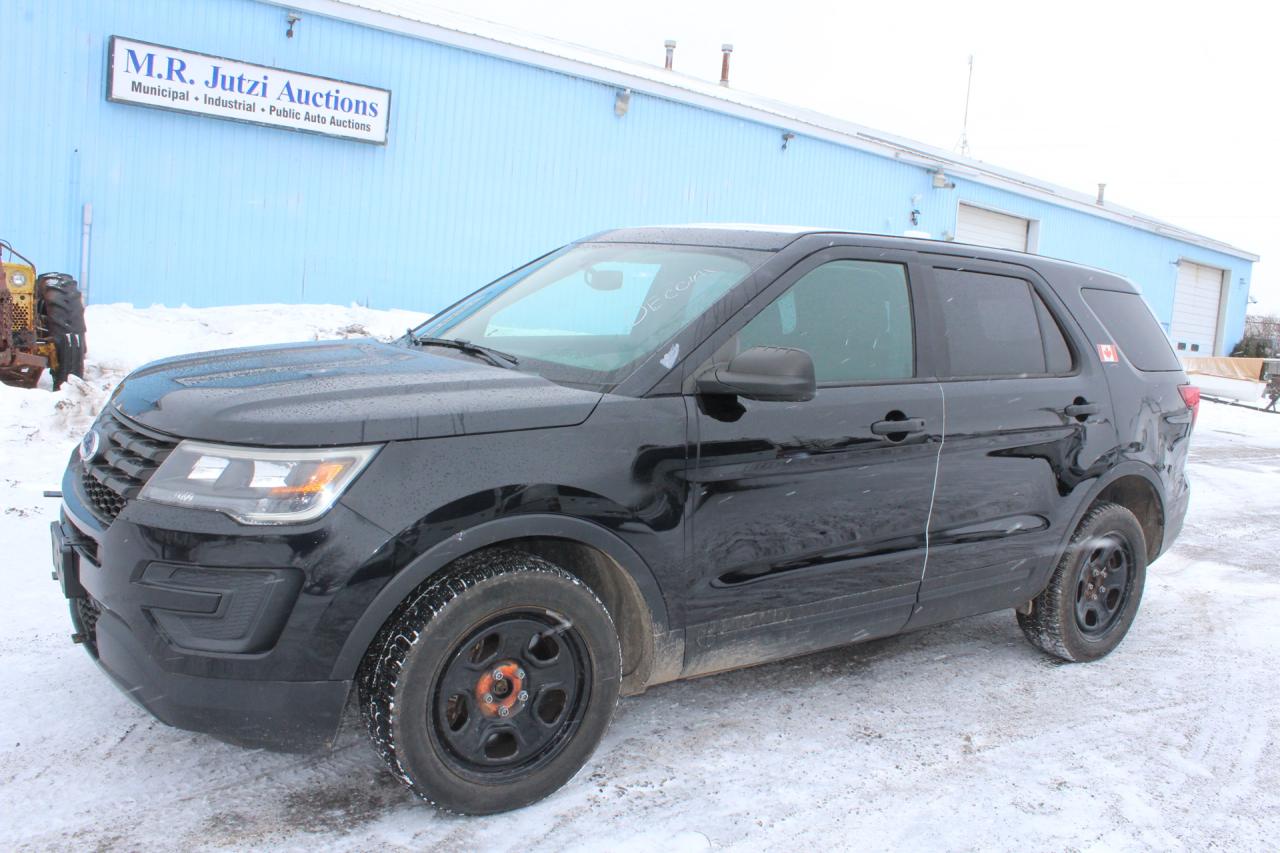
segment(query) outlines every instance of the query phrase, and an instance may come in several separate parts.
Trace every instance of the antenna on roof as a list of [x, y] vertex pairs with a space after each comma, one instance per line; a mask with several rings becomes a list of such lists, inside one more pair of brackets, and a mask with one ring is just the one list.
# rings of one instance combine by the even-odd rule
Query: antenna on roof
[[974, 56], [970, 54], [968, 60], [968, 79], [966, 93], [962, 131], [960, 142], [960, 154], [965, 157], [969, 157], [969, 146], [967, 134], [967, 126], [972, 86], [974, 60]]

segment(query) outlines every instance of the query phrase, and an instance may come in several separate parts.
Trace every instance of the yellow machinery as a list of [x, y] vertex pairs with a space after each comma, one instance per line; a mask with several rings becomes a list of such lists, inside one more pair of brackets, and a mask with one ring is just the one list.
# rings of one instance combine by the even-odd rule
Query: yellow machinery
[[50, 273], [38, 276], [33, 264], [4, 241], [0, 241], [0, 340], [0, 382], [21, 387], [35, 387], [45, 369], [51, 368], [56, 389], [71, 374], [82, 375], [84, 352], [84, 310], [81, 296], [74, 279], [66, 274]]

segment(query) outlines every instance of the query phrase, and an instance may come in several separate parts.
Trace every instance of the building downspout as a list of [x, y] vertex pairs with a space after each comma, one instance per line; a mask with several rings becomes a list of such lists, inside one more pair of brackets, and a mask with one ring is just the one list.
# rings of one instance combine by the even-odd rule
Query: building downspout
[[79, 283], [86, 305], [89, 301], [90, 248], [92, 225], [92, 204], [87, 202], [83, 204], [82, 211], [81, 256], [80, 260]]

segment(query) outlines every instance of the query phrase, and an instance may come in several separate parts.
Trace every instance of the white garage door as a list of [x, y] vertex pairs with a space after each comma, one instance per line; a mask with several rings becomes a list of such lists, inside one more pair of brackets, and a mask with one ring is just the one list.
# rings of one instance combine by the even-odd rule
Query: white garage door
[[960, 203], [958, 213], [955, 241], [963, 243], [967, 243], [1020, 251], [1027, 251], [1028, 244], [1029, 220]]
[[1224, 270], [1185, 261], [1179, 262], [1170, 334], [1176, 348], [1180, 353], [1210, 355], [1215, 354], [1217, 329], [1220, 313], [1220, 304]]

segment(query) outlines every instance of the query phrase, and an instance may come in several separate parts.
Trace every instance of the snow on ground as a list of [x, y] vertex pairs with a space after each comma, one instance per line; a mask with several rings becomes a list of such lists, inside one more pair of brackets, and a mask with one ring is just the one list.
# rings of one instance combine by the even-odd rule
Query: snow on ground
[[58, 509], [40, 490], [57, 487], [66, 457], [114, 382], [149, 358], [197, 349], [364, 334], [395, 336], [417, 316], [332, 306], [275, 306], [192, 310], [112, 306], [90, 309], [90, 364], [86, 381], [57, 393], [0, 388], [0, 541], [5, 555], [0, 617], [0, 844], [9, 849], [201, 849], [232, 848], [657, 850], [848, 848], [867, 850], [1275, 850], [1280, 836], [1280, 570], [1276, 496], [1280, 491], [1280, 416], [1205, 402], [1192, 448], [1195, 499], [1177, 547], [1152, 567], [1139, 619], [1118, 652], [1092, 665], [1058, 665], [1026, 644], [1009, 612], [972, 618], [926, 631], [653, 690], [623, 702], [595, 758], [563, 791], [516, 814], [480, 819], [443, 816], [415, 801], [386, 773], [357, 728], [345, 732], [334, 751], [305, 757], [247, 750], [165, 727], [128, 702], [70, 639], [66, 606], [48, 575], [48, 526]]

